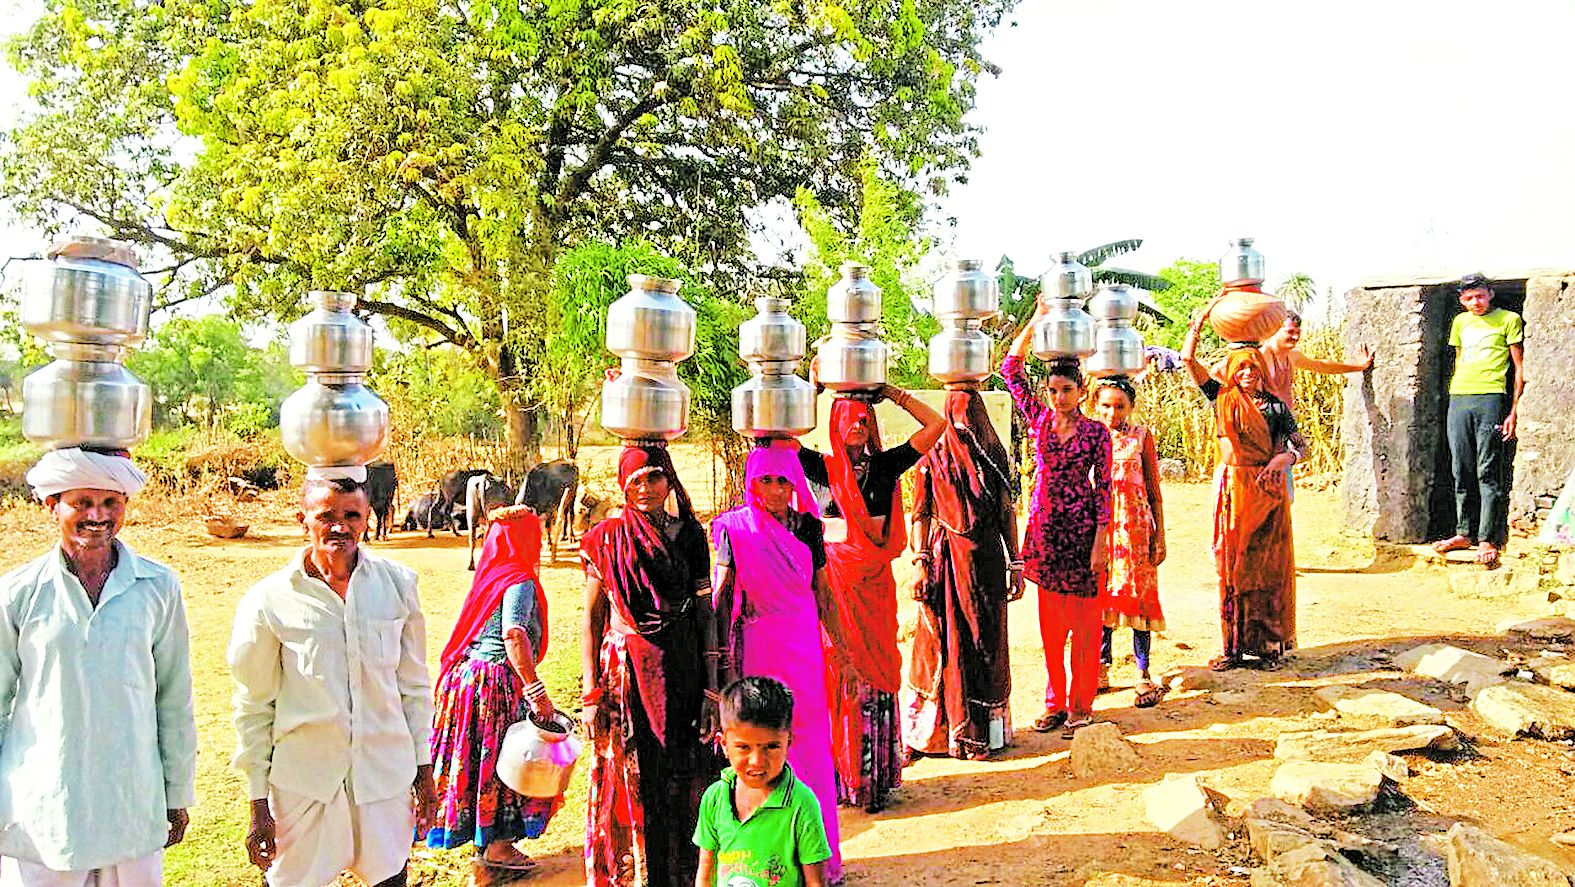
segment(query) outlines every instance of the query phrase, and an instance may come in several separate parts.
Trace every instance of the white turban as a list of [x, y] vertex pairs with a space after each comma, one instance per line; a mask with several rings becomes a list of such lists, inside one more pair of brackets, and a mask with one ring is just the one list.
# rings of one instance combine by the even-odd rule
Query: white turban
[[64, 448], [47, 452], [25, 476], [40, 500], [75, 489], [89, 489], [110, 490], [132, 497], [147, 484], [147, 476], [127, 457], [101, 454], [77, 448]]
[[309, 467], [306, 474], [307, 480], [322, 480], [327, 481], [347, 479], [359, 484], [364, 484], [368, 473], [365, 465], [342, 465], [338, 466], [329, 466]]

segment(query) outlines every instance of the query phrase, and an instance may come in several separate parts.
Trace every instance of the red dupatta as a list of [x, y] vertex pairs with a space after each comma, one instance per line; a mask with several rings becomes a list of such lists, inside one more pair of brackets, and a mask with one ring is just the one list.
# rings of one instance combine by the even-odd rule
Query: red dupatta
[[542, 530], [539, 518], [522, 505], [493, 510], [473, 581], [440, 660], [440, 671], [445, 672], [456, 662], [460, 660], [500, 605], [507, 588], [529, 580], [535, 588], [537, 614], [541, 625], [540, 650], [536, 652], [538, 659], [546, 654], [548, 638], [547, 597], [538, 575]]

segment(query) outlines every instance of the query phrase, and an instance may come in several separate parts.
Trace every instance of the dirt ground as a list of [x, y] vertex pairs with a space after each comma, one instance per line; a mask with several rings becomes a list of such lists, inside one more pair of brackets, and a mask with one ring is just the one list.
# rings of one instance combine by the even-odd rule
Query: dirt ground
[[[1438, 637], [1497, 654], [1506, 643], [1492, 628], [1508, 616], [1544, 614], [1546, 597], [1462, 575], [1476, 567], [1440, 564], [1406, 549], [1382, 549], [1345, 529], [1333, 491], [1302, 490], [1293, 509], [1297, 542], [1300, 651], [1279, 671], [1233, 673], [1213, 691], [1173, 693], [1154, 710], [1133, 709], [1130, 634], [1117, 633], [1116, 691], [1100, 697], [1097, 715], [1114, 722], [1137, 744], [1145, 768], [1123, 779], [1079, 780], [1070, 772], [1067, 741], [1025, 729], [1041, 706], [1044, 677], [1033, 593], [1011, 608], [1016, 742], [996, 760], [980, 763], [925, 759], [911, 767], [892, 807], [879, 815], [842, 811], [843, 851], [850, 885], [1079, 885], [1099, 871], [1121, 874], [1152, 884], [1245, 884], [1249, 856], [1241, 836], [1222, 853], [1204, 853], [1159, 834], [1145, 819], [1140, 791], [1168, 773], [1196, 773], [1237, 802], [1266, 795], [1277, 734], [1329, 724], [1312, 690], [1332, 681], [1395, 689], [1445, 709], [1451, 723], [1473, 742], [1446, 759], [1409, 758], [1416, 774], [1386, 810], [1344, 825], [1385, 839], [1442, 831], [1457, 819], [1469, 820], [1544, 855], [1575, 865], [1575, 855], [1548, 842], [1549, 835], [1575, 828], [1575, 798], [1569, 790], [1575, 757], [1568, 745], [1496, 738], [1445, 687], [1411, 680], [1386, 665], [1389, 654]], [[174, 504], [139, 503], [122, 537], [140, 553], [172, 565], [182, 578], [189, 611], [201, 746], [198, 805], [186, 843], [168, 855], [167, 884], [259, 884], [244, 860], [244, 787], [231, 769], [230, 682], [223, 656], [234, 606], [248, 585], [283, 564], [300, 538], [288, 492], [253, 505], [252, 531], [243, 541], [216, 541]], [[1169, 630], [1153, 645], [1155, 672], [1206, 663], [1219, 646], [1213, 566], [1208, 550], [1212, 500], [1205, 485], [1166, 486], [1170, 557], [1160, 573]], [[464, 538], [399, 532], [373, 549], [419, 570], [432, 658], [444, 642], [468, 583]], [[578, 692], [577, 636], [581, 582], [567, 554], [542, 575], [550, 593], [552, 647], [544, 670], [556, 701], [571, 708]], [[565, 807], [542, 839], [525, 848], [541, 862], [531, 883], [581, 884], [583, 779], [578, 777]], [[38, 555], [51, 541], [42, 511], [22, 505], [1, 514], [0, 571]], [[468, 854], [420, 852], [413, 873], [417, 884], [465, 884]], [[1445, 884], [1441, 860], [1418, 851], [1395, 860], [1387, 881], [1397, 884]], [[703, 510], [712, 484], [709, 458], [697, 447], [678, 447], [681, 469]], [[612, 449], [590, 447], [579, 460], [593, 487], [611, 488]], [[402, 502], [421, 491], [405, 488]]]

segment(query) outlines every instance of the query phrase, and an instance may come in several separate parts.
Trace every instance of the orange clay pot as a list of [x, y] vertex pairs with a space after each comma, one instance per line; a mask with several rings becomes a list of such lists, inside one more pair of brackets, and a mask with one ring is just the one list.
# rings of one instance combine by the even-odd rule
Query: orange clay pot
[[1278, 297], [1255, 289], [1228, 288], [1224, 297], [1210, 312], [1209, 321], [1216, 332], [1227, 341], [1260, 343], [1274, 334], [1283, 324], [1287, 315], [1286, 306]]

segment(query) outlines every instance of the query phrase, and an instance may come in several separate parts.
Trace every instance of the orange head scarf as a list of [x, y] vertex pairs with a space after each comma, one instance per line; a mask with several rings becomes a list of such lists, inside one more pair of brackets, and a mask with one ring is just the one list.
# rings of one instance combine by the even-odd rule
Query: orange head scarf
[[1230, 441], [1235, 465], [1265, 465], [1273, 455], [1274, 446], [1268, 423], [1258, 402], [1257, 396], [1237, 385], [1237, 375], [1243, 368], [1254, 368], [1261, 385], [1267, 382], [1266, 366], [1258, 347], [1240, 347], [1230, 349], [1221, 367], [1221, 373], [1225, 379], [1222, 389], [1215, 402], [1217, 435]]

